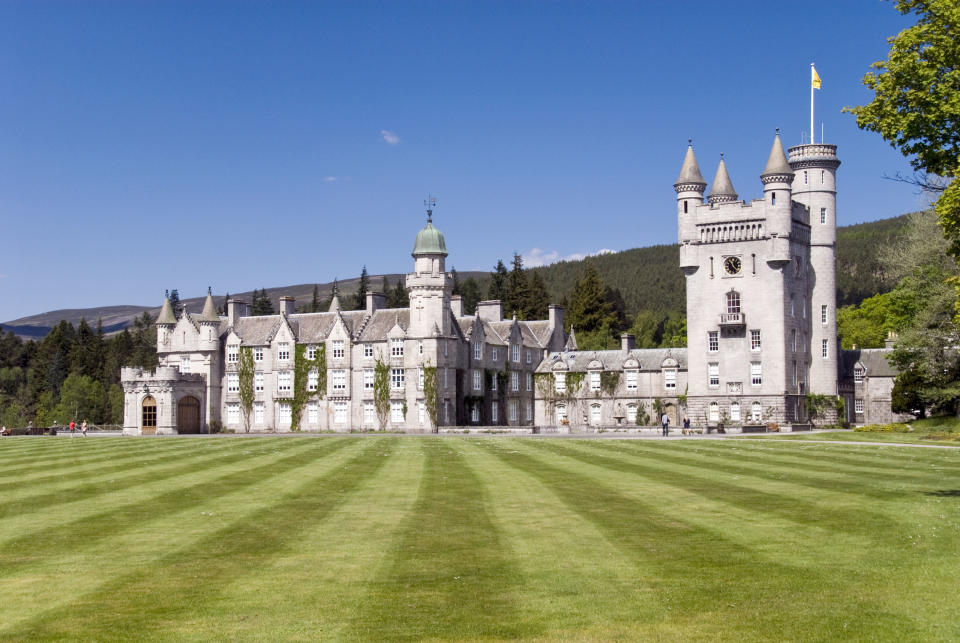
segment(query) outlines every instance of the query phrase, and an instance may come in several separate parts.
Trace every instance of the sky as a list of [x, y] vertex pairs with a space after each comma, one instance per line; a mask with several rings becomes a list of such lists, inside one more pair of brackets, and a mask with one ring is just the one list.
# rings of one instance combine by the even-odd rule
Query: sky
[[520, 252], [529, 266], [604, 251], [676, 242], [675, 182], [690, 137], [704, 177], [711, 183], [721, 152], [741, 199], [761, 197], [760, 175], [778, 126], [786, 146], [807, 142], [811, 61], [824, 82], [816, 97], [816, 138], [838, 145], [838, 221], [844, 225], [890, 217], [924, 207], [913, 187], [884, 178], [911, 171], [908, 160], [874, 133], [861, 131], [843, 108], [872, 100], [860, 79], [888, 50], [887, 38], [913, 23], [883, 0], [783, 2], [329, 2], [0, 0], [0, 322], [57, 309], [126, 304], [159, 305], [165, 289], [178, 288], [182, 298], [231, 292], [357, 276], [364, 264], [371, 274], [410, 271], [413, 240], [425, 223], [424, 198], [437, 197], [433, 223], [446, 235], [449, 270], [486, 270]]

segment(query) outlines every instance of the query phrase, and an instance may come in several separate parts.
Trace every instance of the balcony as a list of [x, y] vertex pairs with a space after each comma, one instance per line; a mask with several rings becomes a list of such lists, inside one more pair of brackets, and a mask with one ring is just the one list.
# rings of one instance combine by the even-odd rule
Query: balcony
[[745, 318], [744, 313], [739, 312], [737, 313], [724, 313], [720, 314], [720, 326], [724, 328], [741, 328], [745, 326]]

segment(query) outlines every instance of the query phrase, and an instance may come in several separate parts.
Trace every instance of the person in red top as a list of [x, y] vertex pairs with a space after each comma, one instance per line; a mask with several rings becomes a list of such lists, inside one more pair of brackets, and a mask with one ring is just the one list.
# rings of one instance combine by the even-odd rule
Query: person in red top
[[69, 429], [71, 433], [71, 436], [73, 436], [75, 431], [76, 424], [72, 419], [69, 425]]

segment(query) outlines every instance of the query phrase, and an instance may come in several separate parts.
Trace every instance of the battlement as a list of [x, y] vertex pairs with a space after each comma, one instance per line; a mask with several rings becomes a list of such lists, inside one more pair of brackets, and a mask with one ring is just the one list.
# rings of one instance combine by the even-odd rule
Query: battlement
[[836, 153], [837, 145], [819, 143], [795, 146], [788, 148], [788, 161], [793, 169], [808, 167], [817, 167], [830, 166], [834, 168], [838, 167], [840, 163]]

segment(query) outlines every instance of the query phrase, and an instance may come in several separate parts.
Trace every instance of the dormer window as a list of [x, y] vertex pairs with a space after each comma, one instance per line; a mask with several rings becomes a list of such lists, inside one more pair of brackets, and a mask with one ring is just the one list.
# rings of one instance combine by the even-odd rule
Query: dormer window
[[332, 352], [332, 358], [338, 360], [343, 359], [344, 355], [344, 340], [333, 340], [331, 344]]
[[854, 381], [857, 383], [863, 383], [865, 375], [865, 370], [862, 366], [857, 366], [854, 370]]
[[238, 359], [238, 355], [239, 345], [228, 345], [227, 350], [227, 363], [237, 363]]
[[403, 339], [391, 339], [391, 357], [403, 357], [404, 352], [404, 348]]
[[289, 349], [289, 342], [280, 342], [278, 345], [278, 360], [284, 361], [289, 360], [290, 356]]

